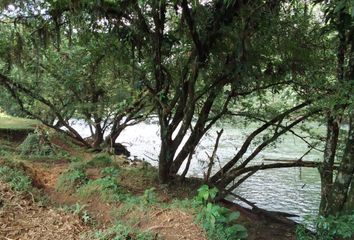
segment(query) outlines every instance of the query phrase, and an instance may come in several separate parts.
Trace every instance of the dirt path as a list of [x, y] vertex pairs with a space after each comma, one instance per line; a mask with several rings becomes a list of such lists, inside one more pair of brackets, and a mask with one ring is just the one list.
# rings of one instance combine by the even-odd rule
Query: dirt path
[[[44, 190], [54, 204], [63, 205], [72, 205], [76, 203], [87, 206], [85, 208], [97, 222], [100, 228], [106, 228], [112, 225], [115, 221], [113, 212], [121, 207], [121, 203], [105, 203], [96, 198], [81, 199], [77, 196], [64, 193], [60, 193], [55, 190], [56, 182], [61, 173], [65, 171], [68, 167], [68, 163], [59, 163], [44, 167], [41, 163], [27, 163], [25, 168], [27, 173], [31, 176], [35, 186]], [[195, 222], [195, 217], [189, 213], [174, 209], [165, 209], [156, 207], [147, 211], [133, 213], [134, 217], [138, 219], [138, 223], [133, 226], [145, 231], [151, 231], [166, 240], [178, 240], [182, 239], [197, 240], [205, 240], [207, 239], [204, 231]], [[94, 178], [98, 176], [93, 175]]]
[[53, 240], [57, 239], [74, 240], [79, 239], [80, 234], [89, 230], [89, 228], [82, 223], [78, 216], [61, 211], [42, 207], [33, 202], [30, 197], [13, 191], [5, 184], [0, 182], [0, 240]]

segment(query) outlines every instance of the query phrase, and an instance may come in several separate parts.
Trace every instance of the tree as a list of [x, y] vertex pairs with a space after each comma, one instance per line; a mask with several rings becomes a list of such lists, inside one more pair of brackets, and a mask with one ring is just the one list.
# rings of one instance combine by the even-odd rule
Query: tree
[[[271, 38], [271, 33], [267, 33], [266, 24], [273, 23], [280, 19], [279, 13], [280, 5], [270, 1], [263, 2], [259, 1], [214, 1], [210, 3], [179, 1], [175, 4], [165, 1], [145, 1], [143, 5], [136, 2], [133, 5], [132, 19], [129, 25], [136, 31], [137, 39], [143, 39], [143, 43], [134, 43], [141, 52], [141, 62], [147, 65], [143, 73], [145, 86], [152, 96], [159, 119], [161, 140], [161, 148], [159, 156], [159, 180], [164, 183], [168, 182], [177, 174], [185, 160], [190, 161], [196, 147], [203, 136], [228, 110], [230, 103], [258, 91], [290, 84], [286, 77], [290, 70], [282, 67], [287, 67], [283, 58], [269, 54], [270, 49], [259, 47], [266, 42], [256, 37], [265, 34], [273, 45], [277, 39]], [[269, 21], [263, 24], [265, 18]]]
[[[354, 192], [350, 188], [354, 172], [353, 137], [352, 121], [353, 117], [352, 108], [352, 97], [354, 78], [354, 44], [353, 15], [349, 10], [354, 7], [350, 1], [331, 1], [327, 8], [327, 18], [337, 35], [338, 42], [337, 53], [337, 87], [333, 89], [336, 93], [331, 101], [327, 116], [327, 135], [326, 142], [323, 165], [320, 169], [321, 179], [321, 195], [320, 214], [326, 216], [330, 214], [334, 215], [345, 211], [345, 206], [351, 206], [351, 210], [353, 209], [352, 202], [353, 195], [350, 193]], [[345, 150], [341, 160], [335, 181], [333, 168], [338, 146], [339, 131], [341, 121], [346, 111], [348, 111], [349, 125], [349, 132], [347, 137]]]
[[[125, 127], [135, 124], [144, 118], [144, 109], [145, 101], [143, 92], [136, 88], [131, 80], [131, 71], [125, 71], [131, 67], [126, 46], [121, 42], [115, 42], [109, 32], [109, 28], [105, 26], [99, 26], [90, 29], [77, 20], [84, 17], [84, 15], [66, 15], [53, 5], [46, 5], [40, 1], [34, 6], [42, 9], [42, 13], [36, 15], [36, 11], [30, 3], [19, 3], [11, 6], [18, 12], [14, 15], [4, 11], [2, 18], [2, 41], [13, 40], [9, 45], [2, 45], [1, 64], [0, 83], [11, 95], [21, 110], [31, 117], [38, 119], [44, 124], [59, 131], [64, 132], [86, 146], [97, 148], [105, 141], [108, 146], [113, 145], [120, 133]], [[89, 125], [92, 135], [91, 139], [83, 139], [80, 133], [73, 128], [70, 122], [72, 118], [82, 119]], [[104, 133], [109, 132], [106, 140], [104, 140]]]
[[[250, 136], [242, 149], [223, 169], [223, 173], [230, 171], [243, 156], [251, 141], [260, 134], [271, 128], [275, 129], [274, 135], [265, 141], [243, 167], [247, 165], [262, 149], [299, 123], [317, 112], [308, 107], [314, 101], [308, 97], [312, 93], [301, 93], [308, 82], [302, 77], [312, 65], [313, 60], [307, 50], [319, 48], [311, 47], [311, 41], [306, 41], [306, 46], [300, 46], [297, 35], [302, 34], [309, 39], [312, 35], [307, 26], [311, 17], [309, 13], [296, 15], [300, 8], [296, 5], [284, 5], [280, 2], [268, 1], [219, 1], [211, 2], [165, 1], [94, 2], [89, 1], [81, 2], [53, 1], [46, 7], [53, 23], [52, 31], [56, 32], [54, 42], [56, 51], [61, 51], [64, 47], [60, 45], [60, 25], [66, 18], [71, 25], [67, 25], [68, 45], [75, 43], [72, 32], [74, 24], [71, 20], [74, 16], [78, 23], [76, 29], [82, 37], [92, 34], [105, 36], [99, 40], [114, 39], [121, 49], [128, 49], [125, 56], [131, 58], [131, 65], [127, 69], [127, 78], [133, 78], [132, 82], [140, 84], [147, 94], [144, 99], [151, 99], [160, 122], [161, 147], [159, 158], [159, 177], [162, 183], [171, 181], [180, 169], [184, 161], [191, 161], [195, 148], [208, 130], [227, 113], [231, 113], [230, 108], [237, 109], [242, 100], [255, 95], [261, 99], [266, 93], [280, 91], [289, 87], [300, 96], [304, 101], [297, 101], [286, 109], [280, 109], [259, 119], [268, 122]], [[90, 109], [81, 113], [89, 122], [93, 118], [93, 125], [97, 133], [92, 133], [96, 138], [95, 143], [102, 141], [101, 126], [101, 114], [91, 114], [92, 109], [97, 105], [97, 89], [89, 89], [87, 99], [92, 99]], [[299, 110], [299, 114], [306, 114], [290, 123], [290, 127], [282, 125], [284, 119]], [[226, 185], [238, 175], [229, 172], [221, 185]], [[215, 184], [226, 176], [220, 172], [211, 178]], [[91, 61], [90, 68], [94, 69], [99, 55]], [[254, 114], [245, 114], [254, 118]], [[293, 17], [290, 12], [296, 13]]]

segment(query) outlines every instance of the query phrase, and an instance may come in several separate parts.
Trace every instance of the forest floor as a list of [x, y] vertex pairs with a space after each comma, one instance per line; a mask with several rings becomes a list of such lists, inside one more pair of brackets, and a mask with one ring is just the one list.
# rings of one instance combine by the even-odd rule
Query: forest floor
[[[106, 159], [97, 157], [102, 155], [92, 153], [76, 146], [59, 136], [51, 138], [51, 143], [66, 154], [53, 157], [36, 157], [20, 154], [19, 146], [26, 136], [21, 130], [5, 132], [0, 129], [0, 168], [6, 166], [23, 172], [31, 181], [31, 188], [27, 191], [15, 191], [11, 183], [6, 183], [0, 175], [0, 240], [21, 239], [21, 240], [34, 239], [119, 239], [117, 233], [127, 237], [123, 239], [165, 239], [170, 240], [185, 239], [200, 240], [207, 239], [206, 233], [200, 225], [196, 223], [196, 212], [191, 209], [184, 199], [192, 199], [197, 193], [200, 182], [189, 178], [184, 183], [177, 182], [172, 185], [161, 186], [158, 182], [156, 169], [143, 162], [132, 162], [120, 156], [114, 156], [110, 162], [105, 163]], [[247, 227], [248, 239], [268, 240], [295, 239], [295, 226], [276, 222], [271, 219], [253, 213], [237, 205], [225, 203], [227, 207], [242, 214], [237, 222]], [[110, 179], [104, 177], [104, 171], [111, 171], [110, 166], [118, 167], [119, 171], [116, 179], [120, 186], [114, 190], [122, 195], [111, 194], [109, 190], [112, 186]], [[70, 176], [64, 177], [67, 172], [76, 174], [82, 170], [84, 171], [85, 187], [77, 188], [69, 185], [80, 179], [81, 175], [70, 182]], [[119, 196], [128, 196], [123, 199]]]

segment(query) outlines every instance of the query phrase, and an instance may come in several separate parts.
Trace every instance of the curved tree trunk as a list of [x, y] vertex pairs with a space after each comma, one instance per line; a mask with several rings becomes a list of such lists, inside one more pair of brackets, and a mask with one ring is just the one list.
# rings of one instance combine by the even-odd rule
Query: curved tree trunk
[[[354, 165], [354, 111], [351, 112], [349, 127], [349, 132], [343, 158], [340, 164], [337, 176], [333, 185], [332, 191], [328, 203], [328, 214], [335, 215], [343, 212], [347, 209], [344, 208], [352, 205], [353, 199], [352, 189], [350, 189], [350, 186], [353, 185]], [[348, 209], [351, 211], [354, 209]]]
[[331, 193], [332, 186], [333, 182], [333, 169], [338, 140], [339, 132], [339, 122], [338, 118], [332, 116], [328, 116], [327, 125], [327, 135], [324, 153], [324, 158], [322, 166], [319, 169], [321, 180], [321, 199], [319, 211], [321, 215], [326, 216], [328, 213], [328, 199]]

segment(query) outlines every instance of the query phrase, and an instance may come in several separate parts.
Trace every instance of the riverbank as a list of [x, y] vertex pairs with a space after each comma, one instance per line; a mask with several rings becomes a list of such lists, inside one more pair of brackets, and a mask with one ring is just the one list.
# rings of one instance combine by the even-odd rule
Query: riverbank
[[[206, 232], [196, 221], [197, 212], [189, 207], [200, 186], [200, 181], [189, 179], [182, 183], [178, 182], [168, 186], [161, 186], [158, 182], [156, 169], [145, 162], [139, 161], [131, 161], [119, 156], [110, 156], [92, 153], [73, 144], [62, 136], [54, 134], [51, 138], [51, 143], [59, 154], [54, 156], [39, 156], [21, 155], [20, 148], [22, 139], [13, 137], [11, 132], [1, 133], [0, 146], [1, 152], [0, 159], [1, 167], [8, 166], [12, 169], [18, 169], [31, 179], [31, 193], [26, 195], [29, 199], [34, 199], [33, 203], [54, 211], [65, 208], [67, 213], [79, 218], [85, 229], [80, 236], [92, 236], [98, 233], [105, 234], [115, 228], [123, 229], [133, 236], [145, 233], [163, 239], [206, 239]], [[247, 227], [248, 239], [295, 239], [295, 226], [277, 222], [262, 215], [258, 215], [237, 205], [224, 202], [224, 205], [233, 211], [239, 211], [241, 215], [237, 222]], [[107, 182], [104, 171], [111, 171], [118, 168], [115, 178], [117, 185]], [[28, 226], [20, 226], [22, 234], [34, 231], [43, 231], [43, 229]], [[52, 229], [48, 229], [47, 234], [41, 239], [50, 239]], [[10, 229], [14, 221], [0, 223]], [[84, 179], [86, 186], [80, 186], [80, 177]], [[115, 192], [108, 191], [112, 186], [117, 188]], [[80, 239], [76, 235], [73, 239]], [[0, 221], [7, 221], [5, 218]]]

